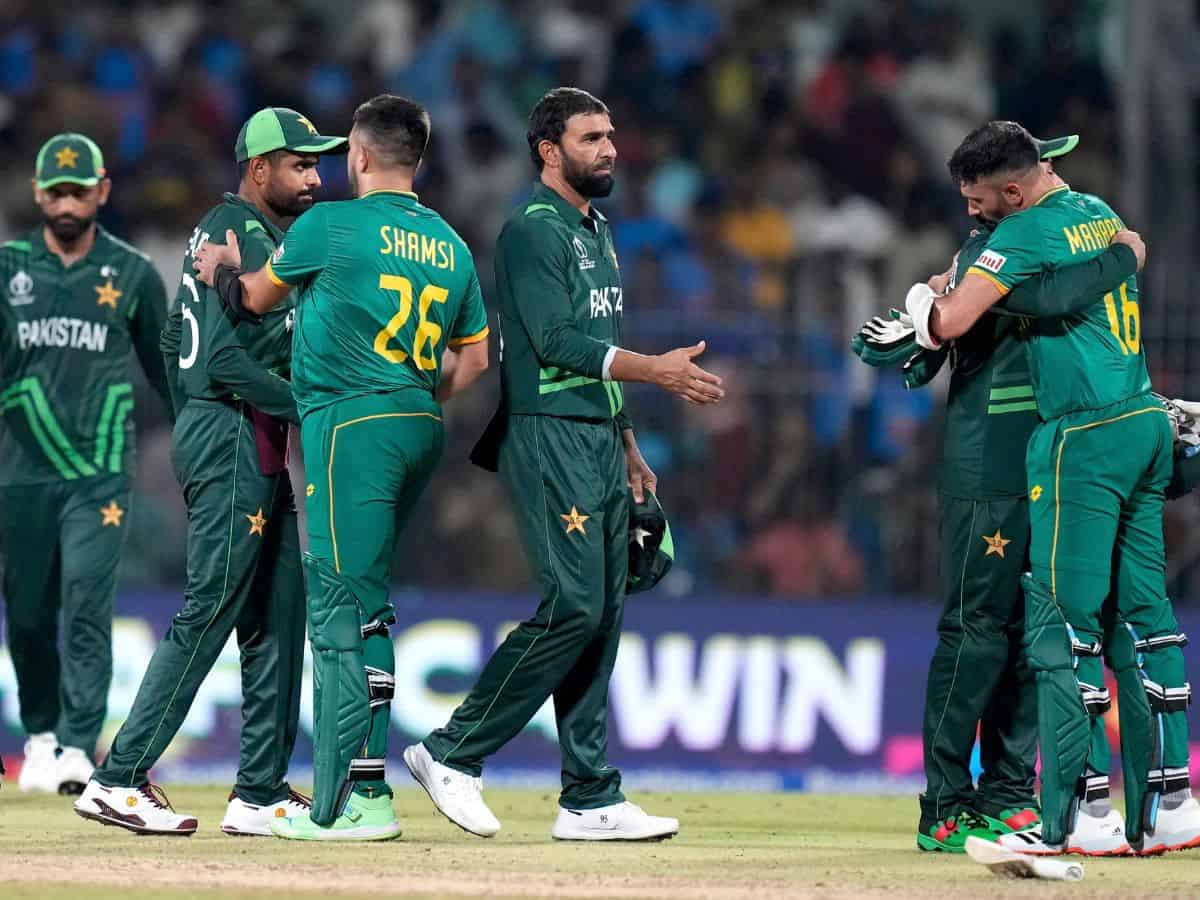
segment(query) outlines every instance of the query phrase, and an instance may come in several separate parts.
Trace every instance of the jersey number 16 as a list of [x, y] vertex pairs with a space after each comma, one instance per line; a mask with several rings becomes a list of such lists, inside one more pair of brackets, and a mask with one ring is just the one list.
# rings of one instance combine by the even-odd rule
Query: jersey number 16
[[1120, 301], [1120, 315], [1119, 317], [1114, 293], [1110, 292], [1103, 296], [1111, 332], [1116, 338], [1123, 355], [1136, 354], [1140, 352], [1140, 314], [1138, 301], [1129, 299], [1126, 284], [1121, 284], [1119, 289]]

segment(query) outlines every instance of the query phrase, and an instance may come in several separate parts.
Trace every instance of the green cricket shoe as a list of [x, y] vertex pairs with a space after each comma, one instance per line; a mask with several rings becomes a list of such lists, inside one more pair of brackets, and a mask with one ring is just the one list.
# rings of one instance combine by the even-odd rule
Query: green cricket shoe
[[1038, 827], [1041, 825], [1041, 815], [1036, 807], [1013, 807], [1002, 810], [995, 816], [991, 816], [985, 813], [980, 813], [981, 818], [985, 820], [990, 831], [997, 837], [1002, 835]]
[[276, 837], [294, 840], [325, 841], [378, 841], [395, 839], [401, 835], [401, 825], [395, 814], [390, 796], [369, 798], [353, 793], [342, 814], [328, 827], [322, 827], [313, 822], [309, 815], [277, 819], [271, 823], [271, 832]]
[[967, 838], [973, 836], [993, 843], [997, 836], [991, 831], [987, 819], [973, 810], [964, 807], [954, 814], [919, 831], [917, 835], [917, 843], [919, 850], [933, 852], [964, 853]]

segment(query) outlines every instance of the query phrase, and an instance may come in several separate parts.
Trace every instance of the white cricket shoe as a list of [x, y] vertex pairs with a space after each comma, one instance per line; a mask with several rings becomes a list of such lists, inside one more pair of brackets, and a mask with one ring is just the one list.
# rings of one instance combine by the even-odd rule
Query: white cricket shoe
[[56, 793], [59, 786], [57, 749], [59, 744], [53, 732], [31, 734], [24, 745], [24, 760], [18, 779], [18, 787], [21, 792], [37, 792]]
[[1042, 837], [1041, 826], [1000, 836], [996, 842], [1002, 846], [1020, 853], [1039, 856], [1049, 856], [1069, 854], [1097, 857], [1129, 855], [1131, 849], [1125, 836], [1122, 817], [1112, 808], [1102, 817], [1091, 816], [1081, 809], [1078, 815], [1076, 826], [1063, 844], [1046, 844]]
[[105, 787], [93, 779], [88, 782], [81, 796], [73, 804], [76, 812], [83, 818], [123, 828], [138, 834], [190, 836], [196, 831], [198, 824], [196, 817], [177, 814], [159, 787], [148, 784], [137, 788]]
[[1142, 848], [1137, 854], [1145, 856], [1161, 854], [1168, 851], [1179, 850], [1200, 846], [1200, 805], [1194, 797], [1189, 797], [1181, 806], [1170, 810], [1158, 808], [1154, 831], [1144, 834]]
[[80, 747], [63, 747], [57, 761], [57, 775], [58, 781], [57, 790], [59, 794], [73, 796], [82, 794], [94, 771], [94, 767], [87, 755]]
[[492, 837], [501, 830], [501, 824], [482, 799], [482, 778], [469, 776], [435, 761], [421, 742], [405, 748], [403, 758], [415, 780], [425, 789], [436, 808], [452, 822], [467, 832], [483, 837]]
[[679, 831], [679, 822], [675, 818], [651, 816], [633, 803], [626, 801], [620, 803], [589, 810], [573, 810], [561, 807], [551, 833], [555, 840], [614, 840], [637, 841], [661, 840], [673, 837]]
[[231, 792], [226, 812], [220, 826], [224, 833], [237, 836], [247, 835], [272, 836], [271, 823], [277, 819], [307, 816], [311, 810], [311, 800], [295, 791], [289, 791], [288, 797], [276, 803], [262, 806], [249, 803]]

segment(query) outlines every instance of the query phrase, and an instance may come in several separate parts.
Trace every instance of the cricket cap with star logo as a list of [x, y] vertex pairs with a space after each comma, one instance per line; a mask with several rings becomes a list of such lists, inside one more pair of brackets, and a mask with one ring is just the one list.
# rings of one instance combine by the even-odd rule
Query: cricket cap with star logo
[[43, 144], [36, 157], [35, 170], [35, 182], [38, 189], [45, 190], [59, 184], [70, 183], [89, 187], [97, 185], [106, 175], [102, 152], [96, 143], [81, 133], [61, 133], [52, 137]]
[[306, 117], [292, 109], [279, 107], [267, 107], [253, 114], [243, 125], [237, 137], [235, 148], [236, 159], [239, 163], [278, 150], [286, 150], [299, 154], [319, 154], [333, 152], [345, 149], [347, 138], [322, 135]]

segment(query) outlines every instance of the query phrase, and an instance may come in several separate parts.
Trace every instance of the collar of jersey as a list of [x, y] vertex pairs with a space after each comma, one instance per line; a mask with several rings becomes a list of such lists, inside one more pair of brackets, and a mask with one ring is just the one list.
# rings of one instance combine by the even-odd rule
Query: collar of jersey
[[400, 197], [409, 199], [415, 202], [419, 200], [418, 195], [414, 192], [395, 189], [382, 188], [373, 190], [361, 195], [358, 199], [364, 199], [372, 196], [386, 194], [395, 195]]
[[[92, 247], [84, 257], [72, 264], [69, 268], [73, 270], [79, 267], [94, 263], [100, 263], [104, 258], [104, 252], [101, 248], [102, 243], [107, 243], [106, 239], [108, 234], [100, 224], [96, 222], [96, 237]], [[39, 225], [33, 231], [30, 238], [31, 250], [32, 254], [58, 260], [61, 266], [61, 259], [49, 249], [44, 239], [43, 225]], [[64, 266], [64, 271], [68, 268]]]
[[1034, 206], [1040, 205], [1044, 201], [1051, 196], [1061, 192], [1070, 190], [1070, 185], [1065, 183], [1064, 184], [1056, 186], [1047, 191], [1032, 204]]
[[276, 225], [259, 209], [252, 203], [232, 192], [224, 192], [222, 200], [227, 203], [245, 209], [248, 215], [252, 217], [260, 223], [275, 242], [279, 244], [285, 232]]
[[534, 202], [545, 202], [553, 205], [566, 222], [582, 225], [590, 222], [594, 227], [607, 220], [594, 204], [590, 208], [590, 215], [584, 215], [557, 192], [538, 181], [535, 185], [532, 197]]

